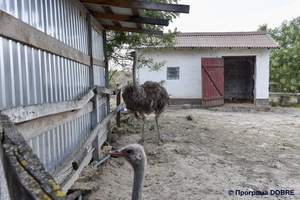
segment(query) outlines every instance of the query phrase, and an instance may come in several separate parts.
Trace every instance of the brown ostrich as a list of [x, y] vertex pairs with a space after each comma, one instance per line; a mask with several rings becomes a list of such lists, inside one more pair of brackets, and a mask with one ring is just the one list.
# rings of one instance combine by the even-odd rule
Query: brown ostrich
[[123, 91], [122, 97], [124, 101], [129, 112], [133, 113], [136, 118], [143, 121], [142, 130], [142, 137], [139, 143], [143, 144], [144, 140], [144, 134], [145, 114], [155, 113], [155, 119], [157, 127], [158, 135], [158, 144], [159, 146], [162, 142], [161, 136], [159, 130], [158, 118], [168, 105], [170, 100], [167, 92], [165, 88], [160, 84], [156, 82], [148, 81], [141, 85], [138, 85], [136, 78], [136, 68], [138, 57], [135, 52], [131, 52], [131, 56], [133, 57], [133, 83], [126, 86]]
[[132, 144], [122, 148], [119, 150], [114, 151], [110, 151], [109, 154], [113, 157], [123, 157], [130, 163], [134, 170], [134, 180], [132, 194], [132, 200], [142, 200], [143, 187], [143, 183], [146, 171], [147, 166], [146, 155], [144, 149], [141, 145], [136, 144]]

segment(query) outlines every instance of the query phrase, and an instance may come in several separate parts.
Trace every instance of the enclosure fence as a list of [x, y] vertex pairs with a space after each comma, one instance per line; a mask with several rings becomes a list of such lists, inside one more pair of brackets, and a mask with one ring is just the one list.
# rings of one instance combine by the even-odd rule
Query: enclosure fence
[[[44, 171], [54, 178], [47, 186], [57, 189], [53, 183], [59, 185], [65, 193], [78, 177], [83, 167], [89, 163], [92, 158], [96, 160], [100, 160], [100, 147], [110, 137], [110, 120], [121, 109], [122, 104], [113, 111], [110, 110], [110, 95], [117, 95], [119, 88], [114, 91], [109, 90], [106, 42], [106, 31], [78, 0], [49, 0], [45, 1], [29, 0], [20, 1], [2, 0], [0, 4], [0, 99], [1, 122], [0, 132], [2, 136], [0, 142], [0, 173], [2, 171], [6, 180], [1, 179], [0, 184], [8, 186], [6, 190], [0, 190], [0, 200], [7, 190], [12, 197], [16, 189], [11, 188], [10, 170], [15, 171], [15, 177], [19, 177], [24, 171], [19, 172], [13, 164], [7, 161], [14, 158], [24, 168], [26, 162], [32, 164], [38, 162], [42, 164]], [[35, 154], [36, 158], [32, 161], [24, 159], [20, 161], [16, 153], [10, 154], [8, 150], [10, 147], [13, 152], [25, 152], [26, 147], [29, 154]], [[20, 137], [6, 137], [6, 132], [16, 134], [20, 133]], [[20, 187], [30, 190], [20, 178]], [[40, 189], [50, 196], [50, 190]], [[25, 142], [22, 148], [17, 144]], [[30, 173], [34, 174], [31, 170], [26, 170]], [[11, 140], [14, 143], [6, 143]]]

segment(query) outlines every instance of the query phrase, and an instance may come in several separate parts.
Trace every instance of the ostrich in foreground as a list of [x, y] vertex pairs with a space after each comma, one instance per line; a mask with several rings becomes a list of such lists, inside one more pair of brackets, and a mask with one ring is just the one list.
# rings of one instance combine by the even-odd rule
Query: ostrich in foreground
[[158, 146], [162, 142], [160, 134], [159, 129], [158, 119], [160, 115], [165, 109], [169, 104], [170, 99], [168, 94], [165, 88], [160, 84], [156, 82], [148, 81], [141, 85], [138, 85], [136, 78], [136, 68], [138, 57], [134, 51], [129, 54], [133, 57], [133, 83], [126, 86], [123, 91], [122, 96], [123, 99], [129, 112], [133, 113], [138, 120], [142, 119], [143, 123], [142, 128], [142, 137], [139, 143], [143, 144], [144, 140], [144, 134], [145, 114], [155, 113], [155, 119], [157, 127], [158, 135]]
[[145, 151], [144, 150], [143, 146], [142, 146], [138, 144], [132, 144], [124, 147], [119, 150], [114, 151], [110, 151], [109, 154], [113, 157], [123, 157], [130, 163], [133, 168], [134, 172], [134, 180], [132, 194], [132, 200], [142, 200], [143, 187], [143, 183], [146, 171], [147, 164]]

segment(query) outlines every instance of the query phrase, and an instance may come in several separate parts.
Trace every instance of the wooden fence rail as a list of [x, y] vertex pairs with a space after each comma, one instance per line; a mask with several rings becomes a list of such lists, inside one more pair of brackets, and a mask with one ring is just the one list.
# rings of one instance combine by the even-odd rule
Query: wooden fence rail
[[296, 96], [297, 98], [297, 102], [299, 105], [300, 101], [300, 93], [290, 93], [276, 92], [269, 92], [269, 95], [285, 95]]
[[[90, 113], [98, 107], [108, 102], [109, 102], [109, 96], [102, 96], [105, 95], [116, 95], [120, 97], [121, 88], [125, 86], [129, 82], [122, 82], [114, 91], [104, 87], [95, 86], [89, 90], [79, 98], [73, 101], [60, 102], [16, 107], [2, 110], [1, 113], [14, 123], [15, 123], [18, 130], [27, 141], [36, 137], [43, 133], [66, 123], [88, 113]], [[124, 103], [120, 104], [119, 105], [94, 126], [85, 142], [78, 147], [60, 166], [59, 168], [52, 172], [52, 174], [57, 183], [59, 183], [65, 193], [72, 185], [76, 181], [84, 167], [89, 163], [92, 158], [94, 153], [101, 147], [92, 145], [97, 140], [97, 145], [102, 145], [106, 140], [110, 130], [107, 130], [107, 125], [114, 116], [124, 107]], [[101, 95], [101, 98], [93, 98], [98, 95]], [[93, 100], [98, 99], [97, 104], [91, 100]]]

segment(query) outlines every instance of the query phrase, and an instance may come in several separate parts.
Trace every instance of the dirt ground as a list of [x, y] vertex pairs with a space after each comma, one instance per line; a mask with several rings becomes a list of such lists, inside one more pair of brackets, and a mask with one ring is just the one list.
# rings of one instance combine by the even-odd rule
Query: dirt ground
[[[153, 115], [148, 116], [145, 127], [146, 135], [146, 141], [144, 145], [148, 161], [146, 178], [144, 182], [143, 195], [146, 200], [184, 200], [215, 199], [300, 199], [300, 109], [255, 107], [251, 104], [225, 104], [224, 106], [206, 109], [200, 108], [183, 109], [179, 108], [169, 108], [160, 116], [160, 127], [164, 142], [163, 146], [157, 146], [157, 132]], [[133, 169], [126, 161], [112, 157], [108, 162], [99, 168], [94, 180], [99, 184], [99, 188], [90, 195], [89, 199], [102, 200], [124, 200], [131, 199], [131, 194], [133, 178]], [[112, 146], [116, 149], [131, 143], [136, 143], [140, 138], [139, 134], [127, 134], [120, 137]], [[133, 132], [141, 132], [139, 126]], [[295, 195], [286, 195], [287, 190]]]

